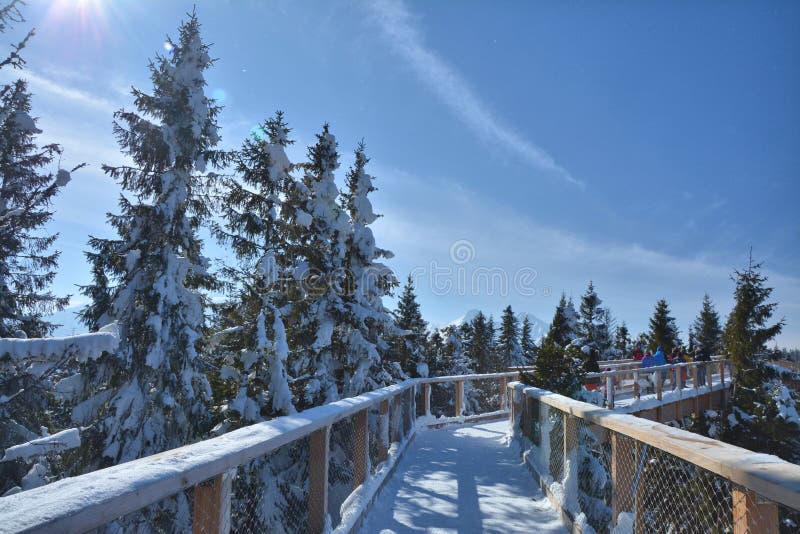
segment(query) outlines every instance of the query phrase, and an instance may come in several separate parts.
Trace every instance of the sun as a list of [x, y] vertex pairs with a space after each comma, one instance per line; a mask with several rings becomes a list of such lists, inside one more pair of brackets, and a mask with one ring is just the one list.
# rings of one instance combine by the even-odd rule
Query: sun
[[112, 6], [112, 0], [53, 0], [47, 14], [47, 21], [59, 25], [68, 25], [74, 32], [82, 34], [84, 37], [101, 38], [108, 29], [108, 11]]

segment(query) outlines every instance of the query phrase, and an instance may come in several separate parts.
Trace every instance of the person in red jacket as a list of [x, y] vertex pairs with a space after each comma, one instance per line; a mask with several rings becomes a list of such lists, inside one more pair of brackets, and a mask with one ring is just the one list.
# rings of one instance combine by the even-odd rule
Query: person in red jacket
[[633, 359], [636, 361], [640, 361], [643, 359], [644, 355], [642, 351], [640, 346], [637, 345], [633, 353]]

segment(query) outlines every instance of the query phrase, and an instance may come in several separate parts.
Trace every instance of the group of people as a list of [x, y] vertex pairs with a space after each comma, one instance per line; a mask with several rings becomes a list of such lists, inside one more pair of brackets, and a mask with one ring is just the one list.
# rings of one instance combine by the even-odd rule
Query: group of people
[[[706, 352], [701, 344], [697, 344], [692, 351], [680, 346], [675, 346], [672, 351], [668, 355], [664, 353], [661, 346], [658, 346], [655, 353], [643, 352], [640, 346], [636, 344], [632, 357], [635, 360], [641, 362], [641, 368], [645, 368], [693, 362], [711, 362], [710, 355]], [[699, 384], [704, 384], [706, 380], [706, 366], [698, 366], [698, 370], [697, 379]], [[683, 383], [685, 383], [688, 377], [686, 369], [684, 368], [680, 370]], [[669, 373], [672, 378], [671, 383], [676, 384], [675, 375], [676, 370], [672, 369]], [[666, 378], [668, 373], [661, 373], [661, 379], [662, 385]]]

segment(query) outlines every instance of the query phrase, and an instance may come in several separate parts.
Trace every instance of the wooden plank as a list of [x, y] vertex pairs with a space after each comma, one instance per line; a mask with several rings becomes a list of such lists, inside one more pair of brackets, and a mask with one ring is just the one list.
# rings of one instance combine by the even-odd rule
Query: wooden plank
[[360, 486], [366, 479], [368, 471], [369, 461], [369, 442], [368, 419], [369, 410], [364, 410], [353, 416], [354, 426], [354, 445], [353, 484], [354, 488]]
[[499, 378], [500, 400], [500, 409], [503, 410], [507, 409], [508, 404], [507, 391], [507, 377], [504, 376]]
[[194, 504], [192, 528], [194, 534], [228, 534], [230, 527], [232, 473], [228, 471], [200, 484], [194, 486]]
[[308, 532], [312, 534], [321, 534], [324, 530], [328, 504], [328, 483], [330, 427], [326, 427], [311, 434], [310, 439], [309, 466], [308, 522]]
[[635, 370], [633, 374], [633, 393], [634, 399], [639, 399], [640, 397], [639, 373], [639, 372], [640, 371], [636, 370]]
[[455, 409], [455, 417], [460, 417], [463, 413], [464, 380], [458, 380], [454, 383], [456, 384], [455, 391], [455, 403], [454, 401]]
[[430, 407], [431, 405], [431, 384], [427, 383], [423, 385], [423, 403], [426, 417], [431, 415]]
[[734, 487], [732, 491], [733, 509], [733, 520], [734, 534], [779, 534], [779, 517], [777, 504], [769, 502], [759, 502], [759, 498], [754, 492]]
[[389, 417], [390, 405], [390, 401], [385, 400], [380, 403], [379, 412], [379, 423], [381, 430], [381, 438], [378, 449], [378, 461], [382, 462], [386, 460], [388, 456], [388, 449], [391, 443], [390, 436], [390, 422]]
[[617, 433], [611, 433], [611, 462], [612, 492], [612, 522], [615, 526], [620, 512], [633, 512], [633, 483], [636, 466], [634, 451], [635, 441]]

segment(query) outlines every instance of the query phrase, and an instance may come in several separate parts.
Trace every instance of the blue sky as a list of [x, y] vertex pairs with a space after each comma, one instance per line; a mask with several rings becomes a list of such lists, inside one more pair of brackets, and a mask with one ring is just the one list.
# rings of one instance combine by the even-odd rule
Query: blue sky
[[[497, 314], [507, 303], [549, 321], [561, 290], [578, 297], [592, 278], [604, 303], [635, 332], [644, 330], [657, 298], [668, 299], [684, 336], [707, 291], [725, 315], [732, 305], [731, 269], [745, 265], [749, 246], [764, 264], [787, 324], [781, 345], [800, 345], [800, 216], [796, 207], [800, 189], [800, 4], [789, 2], [312, 2], [196, 1], [197, 11], [218, 63], [208, 74], [209, 92], [223, 102], [223, 143], [237, 147], [253, 126], [279, 108], [285, 112], [297, 142], [290, 155], [299, 160], [323, 122], [329, 121], [343, 153], [342, 177], [357, 141], [365, 139], [379, 189], [373, 203], [385, 216], [374, 226], [378, 243], [396, 252], [391, 264], [400, 277], [415, 272], [424, 316], [435, 324], [444, 324], [475, 307]], [[100, 172], [100, 164], [122, 161], [110, 131], [112, 111], [131, 104], [130, 85], [148, 89], [147, 62], [174, 32], [192, 2], [128, 0], [32, 0], [25, 11], [28, 21], [3, 39], [7, 42], [31, 25], [39, 32], [24, 53], [44, 140], [61, 142], [65, 150], [62, 167], [88, 162], [57, 202], [53, 228], [61, 232], [62, 266], [54, 289], [75, 294], [74, 284], [89, 281], [82, 255], [88, 234], [108, 235], [104, 212], [115, 209], [119, 188]], [[224, 253], [209, 243], [208, 256]]]

